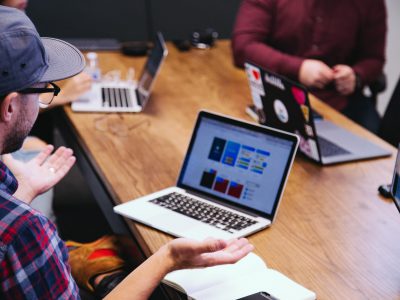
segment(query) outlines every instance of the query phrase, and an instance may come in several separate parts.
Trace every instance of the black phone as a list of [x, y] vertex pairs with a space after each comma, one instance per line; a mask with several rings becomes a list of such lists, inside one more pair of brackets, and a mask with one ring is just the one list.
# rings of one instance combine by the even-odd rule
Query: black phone
[[247, 296], [243, 297], [237, 300], [278, 300], [277, 298], [270, 295], [269, 293], [265, 292], [257, 292], [257, 293]]
[[379, 186], [378, 190], [379, 194], [385, 198], [392, 198], [391, 189], [391, 184], [385, 184], [387, 185], [383, 185]]

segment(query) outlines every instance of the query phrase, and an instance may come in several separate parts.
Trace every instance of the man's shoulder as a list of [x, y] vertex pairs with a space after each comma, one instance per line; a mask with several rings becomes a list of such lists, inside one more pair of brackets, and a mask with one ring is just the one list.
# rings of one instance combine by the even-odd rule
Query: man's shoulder
[[[15, 199], [8, 199], [0, 198], [0, 245], [2, 249], [3, 249], [13, 242], [14, 239], [23, 232], [31, 230], [40, 231], [42, 228], [43, 232], [48, 226], [50, 222], [47, 218], [35, 210], [25, 203]], [[50, 227], [54, 227], [51, 224]]]
[[44, 216], [23, 202], [10, 200], [6, 201], [3, 197], [0, 201], [0, 294], [4, 293], [10, 299], [18, 298], [63, 299], [79, 299], [78, 290], [74, 281], [70, 273], [70, 268], [68, 264], [68, 253], [63, 241], [59, 238], [55, 225]]

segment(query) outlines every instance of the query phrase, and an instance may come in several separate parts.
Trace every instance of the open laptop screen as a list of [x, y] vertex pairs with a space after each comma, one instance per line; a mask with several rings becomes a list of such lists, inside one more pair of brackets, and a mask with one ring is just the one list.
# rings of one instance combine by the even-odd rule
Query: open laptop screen
[[394, 173], [392, 185], [392, 195], [394, 199], [396, 205], [400, 213], [400, 146], [399, 146]]
[[280, 132], [262, 126], [254, 125], [230, 119], [219, 117], [202, 112], [197, 122], [178, 182], [178, 186], [193, 191], [199, 192], [226, 202], [252, 210], [267, 217], [274, 215], [294, 154], [297, 144], [297, 138], [293, 135]]
[[154, 41], [154, 45], [146, 62], [141, 75], [139, 79], [138, 88], [138, 93], [139, 95], [138, 100], [139, 104], [143, 107], [146, 103], [151, 91], [152, 86], [155, 78], [165, 57], [167, 54], [167, 50], [163, 36], [160, 32], [158, 32]]

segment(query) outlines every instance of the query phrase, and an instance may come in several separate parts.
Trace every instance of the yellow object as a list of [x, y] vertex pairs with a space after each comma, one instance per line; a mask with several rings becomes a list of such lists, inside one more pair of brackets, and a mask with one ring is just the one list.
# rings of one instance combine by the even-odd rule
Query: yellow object
[[[76, 248], [69, 251], [69, 263], [71, 267], [72, 275], [79, 286], [86, 288], [92, 292], [95, 290], [89, 281], [97, 275], [104, 274], [124, 268], [124, 261], [117, 255], [118, 249], [116, 237], [112, 236], [105, 236], [91, 243], [80, 243], [72, 241], [67, 241], [66, 243], [67, 247], [74, 247]], [[91, 257], [97, 250], [107, 250], [116, 253], [116, 255], [104, 255], [92, 258]]]

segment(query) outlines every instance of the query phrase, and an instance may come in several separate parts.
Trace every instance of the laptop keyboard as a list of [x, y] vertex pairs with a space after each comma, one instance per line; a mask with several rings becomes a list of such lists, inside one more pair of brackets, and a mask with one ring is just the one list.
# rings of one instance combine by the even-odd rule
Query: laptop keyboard
[[228, 232], [232, 233], [246, 228], [259, 222], [245, 217], [232, 212], [209, 204], [178, 193], [171, 193], [149, 201], [152, 203], [163, 207], [184, 215]]
[[319, 136], [318, 139], [319, 144], [321, 151], [323, 157], [328, 157], [346, 154], [350, 154], [350, 152], [335, 144], [324, 138]]
[[102, 96], [102, 106], [105, 107], [133, 107], [132, 100], [130, 95], [130, 91], [126, 88], [101, 88]]

